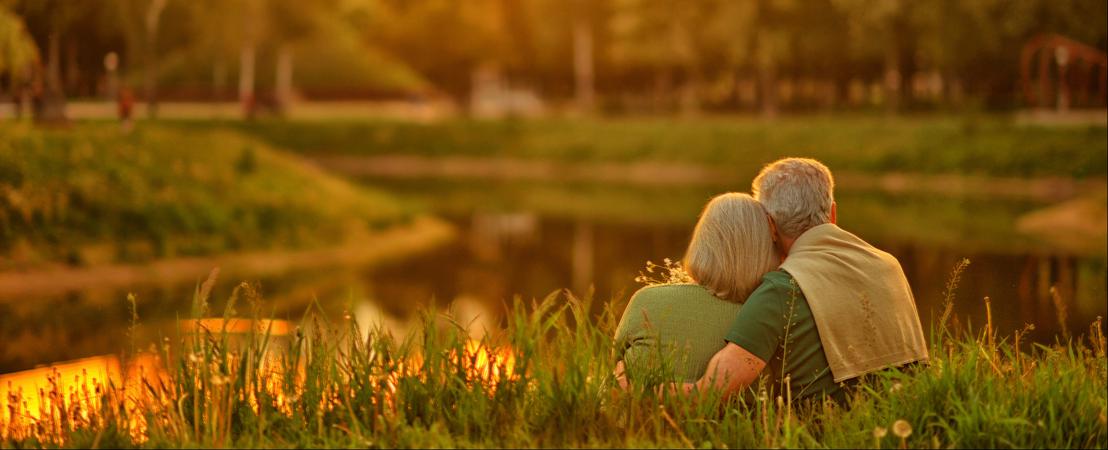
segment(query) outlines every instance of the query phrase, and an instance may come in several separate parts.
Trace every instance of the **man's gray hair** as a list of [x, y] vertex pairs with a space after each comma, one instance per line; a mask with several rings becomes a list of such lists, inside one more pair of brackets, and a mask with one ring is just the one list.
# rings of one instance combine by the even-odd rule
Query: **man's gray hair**
[[833, 194], [834, 182], [830, 171], [825, 165], [813, 159], [803, 158], [786, 158], [774, 162], [764, 167], [753, 181], [752, 188], [753, 195], [765, 208], [774, 220], [779, 234], [788, 238], [796, 238], [812, 227], [830, 222], [832, 206], [834, 202]]

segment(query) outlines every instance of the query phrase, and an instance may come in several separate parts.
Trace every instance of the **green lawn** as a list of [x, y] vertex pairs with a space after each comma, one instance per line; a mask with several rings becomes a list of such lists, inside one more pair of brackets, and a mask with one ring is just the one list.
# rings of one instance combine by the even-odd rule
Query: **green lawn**
[[[382, 120], [333, 122], [297, 121], [238, 122], [231, 125], [273, 144], [306, 154], [402, 154], [534, 158], [567, 161], [673, 161], [735, 168], [737, 178], [751, 178], [764, 163], [783, 156], [811, 156], [825, 161], [833, 170], [970, 174], [1020, 177], [1025, 176], [1102, 177], [1108, 174], [1108, 129], [1104, 126], [1022, 126], [1003, 116], [945, 116], [893, 117], [848, 115], [832, 116], [789, 117], [770, 122], [754, 118], [716, 117], [688, 120], [653, 118], [573, 120], [517, 120], [499, 121], [449, 120], [426, 124]], [[209, 126], [203, 123], [179, 124], [186, 127]]]
[[[1017, 336], [997, 336], [989, 329], [972, 331], [960, 326], [942, 326], [932, 333], [930, 364], [906, 371], [891, 369], [861, 382], [846, 406], [788, 401], [790, 393], [774, 389], [775, 382], [765, 381], [745, 395], [724, 401], [711, 392], [694, 399], [655, 394], [651, 386], [635, 383], [628, 393], [617, 388], [612, 377], [612, 332], [621, 307], [612, 303], [600, 317], [591, 316], [589, 302], [552, 294], [542, 302], [517, 304], [509, 309], [505, 331], [471, 342], [455, 324], [433, 313], [425, 314], [421, 333], [404, 346], [378, 331], [363, 339], [352, 320], [330, 322], [315, 315], [304, 318], [294, 335], [275, 347], [260, 335], [232, 338], [219, 333], [183, 335], [173, 340], [178, 350], [162, 354], [169, 364], [163, 379], [153, 374], [126, 398], [140, 398], [137, 408], [126, 408], [122, 389], [105, 389], [87, 421], [72, 413], [79, 398], [60, 394], [58, 408], [40, 410], [40, 424], [18, 418], [0, 429], [0, 447], [370, 447], [652, 447], [747, 448], [752, 447], [821, 448], [1104, 448], [1108, 443], [1105, 342], [1099, 322], [1090, 336], [1049, 346], [1029, 345]], [[195, 310], [206, 310], [202, 287]], [[652, 379], [667, 379], [666, 371], [660, 368]]]
[[191, 131], [141, 123], [131, 134], [124, 134], [115, 123], [81, 124], [62, 129], [45, 129], [10, 123], [0, 125], [0, 253], [0, 269], [31, 267], [51, 263], [90, 264], [119, 261], [140, 261], [161, 257], [208, 254], [243, 249], [310, 246], [337, 241], [352, 232], [370, 230], [406, 219], [408, 212], [386, 195], [342, 181], [264, 143], [231, 130], [195, 129]]

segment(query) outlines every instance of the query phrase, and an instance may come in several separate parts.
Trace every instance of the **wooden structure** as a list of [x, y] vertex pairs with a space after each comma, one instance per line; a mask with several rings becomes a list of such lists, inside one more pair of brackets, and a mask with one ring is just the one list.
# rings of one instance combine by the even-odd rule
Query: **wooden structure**
[[1021, 83], [1024, 97], [1030, 106], [1037, 108], [1048, 108], [1055, 107], [1061, 111], [1068, 110], [1071, 106], [1086, 107], [1104, 107], [1108, 102], [1106, 87], [1108, 80], [1108, 55], [1102, 50], [1059, 35], [1049, 34], [1042, 34], [1034, 37], [1025, 44], [1021, 51], [1020, 58]]

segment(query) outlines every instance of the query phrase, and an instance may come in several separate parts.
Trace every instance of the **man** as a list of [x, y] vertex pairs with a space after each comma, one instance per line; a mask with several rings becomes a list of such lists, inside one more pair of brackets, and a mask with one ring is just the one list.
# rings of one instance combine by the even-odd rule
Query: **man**
[[781, 383], [777, 395], [790, 395], [793, 400], [822, 396], [844, 400], [843, 383], [873, 371], [928, 359], [927, 347], [911, 290], [897, 259], [838, 227], [831, 172], [822, 164], [812, 159], [786, 158], [767, 165], [753, 181], [753, 193], [767, 211], [778, 247], [786, 257], [780, 269], [764, 276], [761, 284], [748, 298], [729, 332], [726, 346], [713, 357], [700, 381], [683, 385], [686, 391], [714, 387], [732, 395], [753, 384], [768, 367], [772, 378]]

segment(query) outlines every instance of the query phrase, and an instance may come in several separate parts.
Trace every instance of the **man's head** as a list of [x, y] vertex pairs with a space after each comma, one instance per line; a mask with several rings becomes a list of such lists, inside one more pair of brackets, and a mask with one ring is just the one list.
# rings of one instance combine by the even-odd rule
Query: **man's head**
[[765, 208], [775, 223], [776, 233], [784, 242], [786, 250], [796, 238], [809, 229], [815, 226], [836, 221], [836, 209], [833, 195], [834, 181], [828, 168], [814, 159], [800, 158], [786, 158], [774, 162], [764, 167], [753, 181], [752, 186], [753, 195]]

